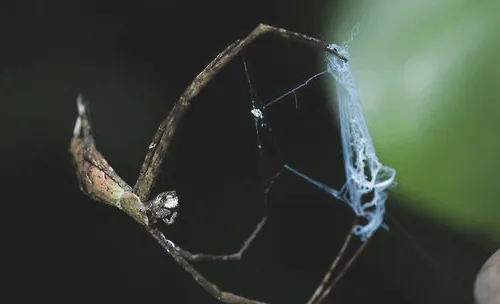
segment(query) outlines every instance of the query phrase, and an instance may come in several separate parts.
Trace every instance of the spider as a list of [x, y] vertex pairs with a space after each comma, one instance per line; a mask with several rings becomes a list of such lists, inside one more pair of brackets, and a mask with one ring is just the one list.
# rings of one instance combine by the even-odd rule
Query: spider
[[225, 303], [263, 303], [221, 290], [218, 286], [212, 283], [202, 276], [188, 261], [209, 260], [230, 260], [239, 259], [266, 222], [266, 215], [262, 219], [237, 253], [226, 255], [193, 254], [181, 248], [166, 238], [162, 232], [154, 225], [159, 220], [169, 225], [174, 223], [177, 213], [174, 209], [178, 206], [178, 199], [174, 191], [162, 192], [150, 200], [151, 191], [180, 121], [188, 109], [192, 101], [216, 74], [232, 59], [257, 38], [265, 34], [270, 33], [282, 38], [309, 45], [336, 56], [343, 61], [347, 63], [347, 58], [341, 55], [337, 49], [318, 39], [309, 36], [284, 29], [264, 24], [260, 24], [244, 39], [236, 41], [215, 57], [195, 78], [182, 94], [167, 116], [161, 123], [149, 146], [138, 178], [133, 188], [121, 179], [96, 148], [92, 137], [88, 106], [80, 95], [77, 99], [78, 116], [76, 121], [70, 148], [82, 192], [95, 200], [100, 201], [124, 211], [147, 230], [174, 259], [179, 265], [192, 275], [196, 282], [217, 299]]
[[88, 107], [87, 103], [83, 101], [82, 96], [78, 96], [77, 100], [78, 116], [76, 121], [72, 141], [71, 139], [70, 150], [73, 156], [73, 161], [76, 166], [77, 175], [81, 191], [93, 199], [110, 205], [118, 208], [124, 211], [142, 225], [148, 226], [158, 220], [162, 220], [168, 225], [173, 224], [177, 213], [171, 210], [178, 206], [178, 199], [174, 191], [163, 192], [157, 195], [154, 199], [144, 202], [135, 194], [133, 189], [117, 174], [95, 147], [91, 129]]

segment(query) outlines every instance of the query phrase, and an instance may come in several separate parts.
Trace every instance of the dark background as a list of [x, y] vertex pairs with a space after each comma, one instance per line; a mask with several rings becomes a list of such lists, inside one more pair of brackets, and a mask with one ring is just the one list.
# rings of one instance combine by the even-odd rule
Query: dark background
[[[231, 42], [248, 34], [259, 23], [268, 23], [325, 39], [325, 25], [335, 13], [335, 1], [274, 1], [232, 1], [22, 1], [2, 2], [0, 21], [1, 44], [0, 71], [2, 187], [4, 211], [4, 273], [9, 283], [6, 289], [19, 298], [74, 301], [84, 297], [95, 301], [130, 302], [138, 296], [144, 301], [160, 301], [170, 303], [216, 303], [155, 242], [141, 227], [123, 213], [91, 200], [80, 193], [68, 150], [76, 115], [75, 98], [81, 92], [90, 103], [96, 145], [118, 173], [133, 186], [146, 150], [159, 122], [165, 117], [177, 98], [198, 72]], [[239, 56], [196, 99], [181, 125], [153, 193], [175, 189], [180, 197], [179, 217], [175, 225], [163, 229], [176, 244], [194, 252], [222, 253], [236, 251], [264, 213], [269, 215], [269, 222], [241, 262], [200, 263], [196, 266], [208, 278], [225, 290], [271, 303], [305, 303], [319, 282], [349, 229], [353, 218], [351, 210], [289, 173], [278, 180], [264, 205], [256, 144], [248, 86]], [[472, 285], [478, 269], [494, 249], [472, 235], [459, 234], [398, 207], [397, 201], [391, 198], [388, 203], [388, 223], [392, 230], [377, 233], [361, 257], [333, 291], [328, 303], [364, 303], [371, 301], [390, 303], [472, 303]], [[337, 129], [325, 105], [324, 79], [298, 92], [298, 112], [291, 99], [273, 107], [266, 114], [287, 163], [338, 189], [344, 178], [340, 142]], [[262, 38], [244, 52], [253, 86], [259, 98], [265, 102], [296, 86], [321, 69], [321, 52], [270, 36]], [[265, 157], [267, 174], [281, 165], [276, 159]]]

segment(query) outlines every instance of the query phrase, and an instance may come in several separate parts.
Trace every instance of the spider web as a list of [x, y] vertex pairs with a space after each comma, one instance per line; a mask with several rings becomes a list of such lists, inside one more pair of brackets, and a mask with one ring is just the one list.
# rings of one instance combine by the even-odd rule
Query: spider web
[[[262, 175], [263, 153], [266, 148], [263, 142], [264, 134], [271, 139], [269, 144], [276, 154], [277, 161], [280, 165], [276, 172], [266, 179], [264, 190], [266, 201], [267, 195], [277, 179], [286, 172], [290, 173], [319, 188], [335, 199], [347, 203], [353, 210], [356, 215], [363, 218], [368, 222], [364, 225], [356, 225], [353, 229], [353, 233], [360, 236], [362, 241], [366, 240], [380, 227], [388, 228], [383, 222], [386, 196], [385, 189], [393, 183], [395, 173], [393, 169], [382, 165], [376, 156], [372, 141], [362, 115], [362, 111], [353, 79], [347, 64], [336, 60], [332, 57], [327, 56], [327, 70], [315, 74], [293, 89], [265, 103], [260, 101], [253, 87], [245, 60], [243, 58], [243, 63], [251, 98], [251, 113], [254, 119], [254, 125], [261, 168], [260, 169]], [[337, 190], [299, 170], [287, 162], [280, 149], [273, 131], [265, 114], [269, 107], [284, 103], [293, 99], [297, 110], [299, 102], [296, 93], [319, 77], [332, 75], [339, 87], [340, 110], [341, 133], [345, 165], [346, 182], [341, 188]], [[346, 43], [343, 48], [336, 45], [330, 47], [343, 50], [348, 57]]]

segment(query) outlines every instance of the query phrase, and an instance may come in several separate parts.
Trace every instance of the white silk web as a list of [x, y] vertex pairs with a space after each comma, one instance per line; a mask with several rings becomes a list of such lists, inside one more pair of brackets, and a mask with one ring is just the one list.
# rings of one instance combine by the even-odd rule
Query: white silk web
[[[285, 170], [294, 174], [325, 191], [336, 199], [347, 203], [358, 217], [365, 219], [365, 223], [354, 226], [352, 233], [360, 237], [362, 241], [368, 240], [379, 227], [388, 228], [384, 223], [385, 207], [387, 196], [386, 190], [395, 182], [395, 170], [382, 164], [377, 157], [374, 145], [364, 118], [358, 90], [348, 62], [332, 54], [326, 53], [326, 70], [311, 77], [302, 84], [262, 106], [258, 107], [253, 97], [253, 91], [245, 62], [245, 69], [252, 96], [252, 106], [251, 113], [254, 117], [259, 149], [262, 149], [260, 130], [265, 129], [271, 131], [265, 120], [265, 109], [292, 93], [297, 104], [297, 98], [295, 93], [317, 77], [328, 74], [332, 76], [336, 88], [341, 137], [346, 179], [345, 183], [340, 190], [336, 190], [318, 181], [295, 169], [283, 161], [283, 166], [270, 180], [266, 192], [270, 189], [273, 183], [281, 174]], [[337, 50], [345, 59], [350, 57], [347, 49], [348, 44], [356, 34], [357, 26], [348, 40], [341, 46], [332, 44], [327, 47]]]

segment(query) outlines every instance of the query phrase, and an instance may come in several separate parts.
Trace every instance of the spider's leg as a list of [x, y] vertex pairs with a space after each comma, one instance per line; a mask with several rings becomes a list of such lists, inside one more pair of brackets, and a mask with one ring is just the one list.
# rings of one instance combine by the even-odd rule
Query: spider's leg
[[157, 241], [174, 259], [185, 271], [192, 275], [193, 279], [217, 300], [223, 303], [244, 304], [265, 304], [267, 303], [246, 298], [220, 289], [218, 286], [211, 282], [198, 272], [179, 252], [177, 247], [158, 230], [153, 228], [148, 229], [148, 231]]
[[256, 237], [266, 222], [267, 220], [267, 216], [264, 216], [257, 225], [249, 236], [244, 242], [241, 248], [236, 253], [230, 254], [222, 254], [218, 255], [212, 254], [198, 253], [194, 254], [181, 248], [175, 248], [180, 255], [189, 260], [196, 261], [206, 260], [213, 261], [241, 260], [242, 256], [247, 249], [251, 243]]

